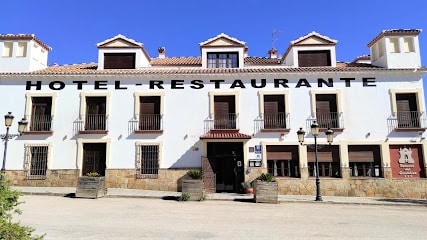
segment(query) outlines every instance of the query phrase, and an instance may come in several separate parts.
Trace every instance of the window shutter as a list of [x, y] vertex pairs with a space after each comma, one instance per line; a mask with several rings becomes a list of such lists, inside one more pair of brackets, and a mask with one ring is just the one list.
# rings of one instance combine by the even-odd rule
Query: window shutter
[[293, 146], [275, 145], [268, 145], [270, 146], [266, 146], [267, 155], [267, 159], [270, 160], [290, 160], [298, 158], [298, 151], [297, 147]]
[[330, 52], [328, 51], [299, 51], [298, 54], [298, 59], [299, 67], [305, 67], [324, 66], [331, 66], [331, 61]]
[[105, 53], [104, 58], [104, 69], [135, 69], [135, 53]]

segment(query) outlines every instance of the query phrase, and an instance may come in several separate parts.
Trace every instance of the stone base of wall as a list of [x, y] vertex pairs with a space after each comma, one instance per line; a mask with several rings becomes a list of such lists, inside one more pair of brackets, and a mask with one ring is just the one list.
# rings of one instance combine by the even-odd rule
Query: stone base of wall
[[158, 178], [137, 178], [137, 174], [136, 169], [107, 169], [105, 173], [106, 183], [106, 188], [118, 188], [141, 189], [148, 190], [171, 191], [181, 191], [182, 187], [182, 179], [186, 174], [189, 169], [160, 169], [158, 174]]
[[45, 179], [27, 179], [25, 175], [25, 171], [21, 170], [6, 170], [6, 178], [11, 181], [11, 184], [17, 186], [21, 186], [44, 187], [76, 187], [79, 174], [80, 174], [80, 170], [76, 169], [70, 170], [47, 170]]
[[[378, 197], [397, 198], [406, 198], [427, 199], [427, 178], [422, 178], [414, 179], [410, 178], [406, 179], [392, 179], [391, 168], [383, 168], [383, 177], [377, 178], [350, 177], [348, 168], [342, 168], [342, 178], [320, 178], [321, 195], [326, 196]], [[167, 191], [182, 191], [182, 180], [189, 169], [159, 169], [158, 178], [137, 178], [136, 169], [107, 169], [105, 176], [105, 188], [122, 188]], [[14, 186], [52, 187], [76, 187], [80, 171], [78, 168], [71, 170], [48, 170], [45, 179], [37, 180], [26, 179], [24, 170], [6, 170], [6, 176]], [[307, 168], [301, 168], [301, 178], [276, 178], [279, 188], [279, 194], [286, 195], [311, 195], [315, 196], [316, 192], [315, 177], [308, 177], [308, 173]], [[246, 181], [251, 181], [267, 170], [262, 168], [254, 168], [244, 176]]]

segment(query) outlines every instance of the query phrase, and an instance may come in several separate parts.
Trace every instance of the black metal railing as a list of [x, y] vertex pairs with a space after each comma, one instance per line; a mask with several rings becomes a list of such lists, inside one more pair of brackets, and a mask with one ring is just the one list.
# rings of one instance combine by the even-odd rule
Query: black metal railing
[[420, 128], [421, 126], [422, 118], [423, 114], [419, 112], [415, 111], [400, 111], [396, 113], [397, 123], [397, 127], [400, 128]]
[[51, 131], [52, 121], [52, 116], [50, 115], [30, 115], [25, 118], [30, 120], [29, 131]]
[[106, 114], [88, 114], [86, 115], [85, 124], [85, 130], [107, 130], [106, 127], [107, 126], [106, 121]]
[[160, 114], [141, 114], [139, 118], [138, 130], [144, 131], [147, 130], [161, 130], [162, 128], [162, 115]]
[[286, 114], [283, 112], [278, 112], [280, 113], [264, 114], [263, 119], [263, 125], [264, 129], [272, 129], [287, 128], [287, 124], [286, 119], [287, 121]]
[[340, 114], [336, 112], [330, 112], [326, 113], [316, 113], [316, 117], [317, 123], [318, 123], [320, 128], [342, 128], [339, 123]]

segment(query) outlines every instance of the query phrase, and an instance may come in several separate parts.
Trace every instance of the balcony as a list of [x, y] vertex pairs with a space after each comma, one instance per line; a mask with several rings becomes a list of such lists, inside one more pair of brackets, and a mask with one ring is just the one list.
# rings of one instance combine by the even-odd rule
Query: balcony
[[141, 115], [140, 115], [139, 119], [135, 118], [131, 119], [128, 124], [129, 124], [129, 131], [138, 134], [163, 133], [163, 115], [159, 114], [143, 114]]
[[80, 134], [107, 134], [108, 132], [108, 116], [105, 114], [87, 114], [84, 120], [82, 116], [81, 116], [74, 122], [75, 126], [75, 128], [78, 132]]
[[319, 125], [320, 131], [324, 131], [330, 128], [335, 132], [341, 132], [344, 130], [344, 126], [343, 113], [331, 112], [328, 113], [316, 113], [316, 117], [315, 118], [311, 117], [307, 119], [307, 129], [310, 129], [311, 124], [316, 120]]
[[238, 114], [234, 113], [230, 113], [228, 114], [218, 114], [213, 117], [211, 116], [204, 120], [205, 130], [205, 132], [209, 132], [211, 130], [234, 130], [238, 129]]
[[395, 115], [390, 118], [389, 119], [389, 125], [390, 129], [400, 132], [420, 131], [424, 131], [426, 128], [426, 121], [425, 114], [421, 112], [413, 111], [400, 111], [393, 114]]
[[52, 123], [53, 117], [50, 115], [27, 115], [24, 117], [30, 121], [28, 128], [28, 130], [24, 132], [25, 134], [40, 135], [47, 134], [51, 134], [53, 133], [51, 127], [52, 127]]
[[279, 112], [280, 113], [268, 114], [261, 115], [256, 119], [255, 120], [255, 124], [256, 132], [289, 132], [290, 128], [290, 115], [289, 113]]

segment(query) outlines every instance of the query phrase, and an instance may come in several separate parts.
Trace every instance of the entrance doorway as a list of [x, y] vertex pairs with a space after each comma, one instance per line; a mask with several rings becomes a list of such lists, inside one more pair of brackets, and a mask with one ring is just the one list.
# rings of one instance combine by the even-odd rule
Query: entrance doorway
[[106, 143], [84, 143], [83, 146], [83, 157], [82, 176], [84, 176], [88, 173], [92, 172], [96, 172], [103, 176], [105, 175], [106, 161]]
[[241, 192], [242, 190], [241, 184], [244, 180], [244, 174], [243, 151], [243, 142], [207, 142], [207, 155], [210, 163], [216, 176], [216, 192]]

